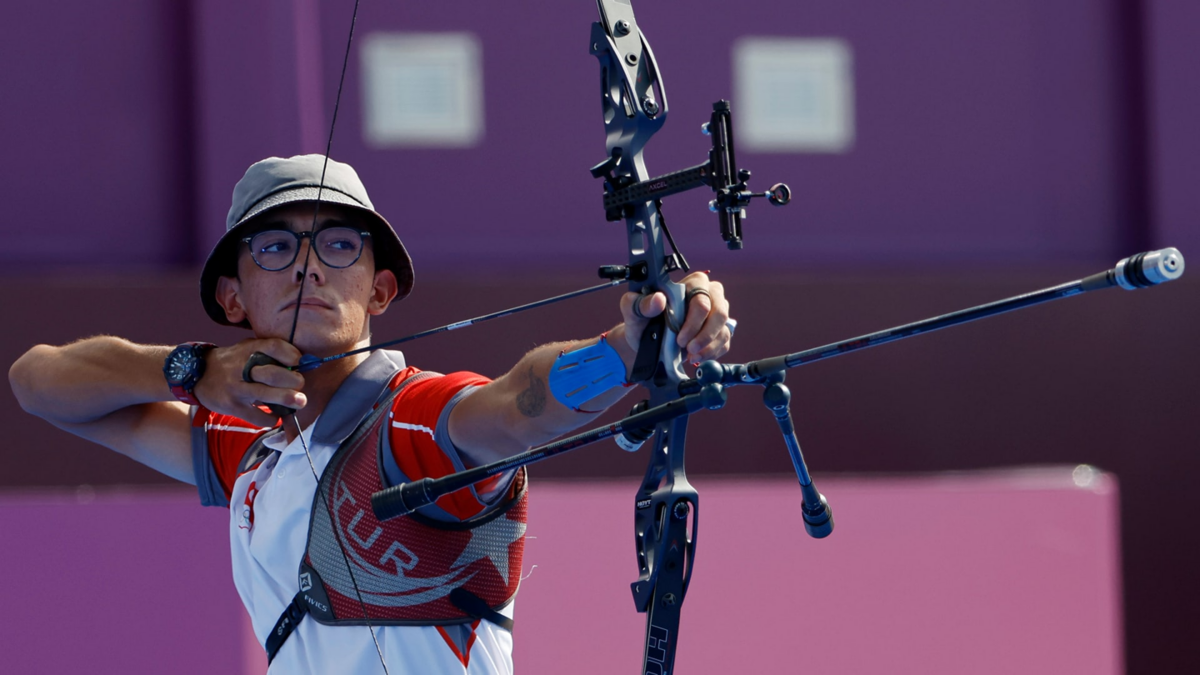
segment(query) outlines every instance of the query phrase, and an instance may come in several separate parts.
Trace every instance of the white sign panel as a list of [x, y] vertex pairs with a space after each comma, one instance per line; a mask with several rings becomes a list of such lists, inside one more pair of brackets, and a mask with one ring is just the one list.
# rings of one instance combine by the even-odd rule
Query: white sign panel
[[854, 126], [852, 52], [847, 42], [838, 39], [784, 38], [741, 38], [733, 45], [733, 68], [734, 90], [733, 111], [738, 147], [757, 152], [847, 152], [854, 142]]
[[372, 33], [364, 40], [361, 52], [364, 100], [364, 140], [369, 146], [380, 148], [403, 146], [469, 147], [478, 144], [484, 133], [481, 47], [476, 36], [469, 33], [412, 34], [408, 33]]

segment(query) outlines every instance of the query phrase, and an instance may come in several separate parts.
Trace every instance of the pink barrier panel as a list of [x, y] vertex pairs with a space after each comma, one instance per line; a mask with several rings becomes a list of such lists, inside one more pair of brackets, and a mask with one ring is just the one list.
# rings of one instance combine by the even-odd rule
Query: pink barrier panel
[[227, 510], [201, 508], [193, 488], [94, 492], [88, 487], [75, 492], [0, 494], [0, 537], [5, 555], [0, 556], [0, 646], [0, 673], [47, 675], [63, 673], [120, 674], [165, 673], [182, 675], [238, 672], [242, 666], [242, 609], [230, 576]]
[[[697, 564], [683, 609], [677, 673], [931, 673], [987, 675], [1084, 673], [1106, 675], [1123, 672], [1116, 481], [1087, 469], [1055, 468], [914, 478], [818, 479], [818, 485], [833, 505], [837, 528], [827, 540], [811, 540], [804, 532], [799, 512], [800, 494], [792, 479], [726, 480], [701, 477], [693, 481], [701, 495]], [[526, 566], [538, 565], [521, 587], [516, 613], [516, 665], [519, 672], [589, 674], [638, 673], [645, 615], [635, 614], [629, 585], [636, 577], [632, 534], [633, 484], [533, 484]]]
[[[1085, 470], [1055, 468], [914, 478], [823, 478], [818, 484], [834, 506], [838, 527], [827, 541], [809, 540], [798, 517], [799, 493], [792, 480], [697, 479], [701, 509], [698, 561], [684, 609], [677, 665], [679, 674], [764, 672], [1029, 674], [1076, 672], [1103, 675], [1122, 673], [1116, 482], [1112, 477]], [[7, 554], [0, 558], [3, 650], [3, 673], [262, 673], [265, 661], [251, 635], [230, 580], [225, 510], [199, 508], [191, 491], [0, 495], [0, 531]], [[635, 578], [631, 529], [634, 480], [606, 483], [550, 483], [534, 481], [524, 583], [517, 604], [517, 671], [525, 673], [637, 673], [645, 618], [634, 612], [628, 584]]]

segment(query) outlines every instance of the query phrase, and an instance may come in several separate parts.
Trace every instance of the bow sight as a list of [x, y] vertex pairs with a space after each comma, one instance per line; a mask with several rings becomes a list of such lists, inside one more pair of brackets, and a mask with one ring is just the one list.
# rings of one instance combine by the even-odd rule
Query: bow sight
[[[746, 217], [745, 210], [753, 197], [766, 197], [772, 205], [783, 206], [791, 201], [791, 190], [785, 183], [776, 183], [767, 192], [758, 193], [750, 191], [747, 184], [752, 172], [745, 169], [736, 169], [736, 183], [734, 177], [736, 163], [729, 101], [721, 100], [713, 104], [711, 120], [702, 126], [703, 133], [713, 139], [708, 161], [693, 167], [632, 183], [631, 175], [614, 175], [613, 170], [619, 168], [624, 152], [621, 146], [614, 147], [610, 157], [590, 170], [594, 177], [605, 179], [604, 207], [607, 221], [616, 221], [631, 215], [636, 205], [703, 186], [709, 186], [717, 195], [709, 204], [710, 209], [718, 214], [722, 237], [730, 250], [742, 249], [742, 220]], [[644, 103], [657, 111], [657, 105], [648, 97]], [[661, 115], [666, 113], [665, 103]]]

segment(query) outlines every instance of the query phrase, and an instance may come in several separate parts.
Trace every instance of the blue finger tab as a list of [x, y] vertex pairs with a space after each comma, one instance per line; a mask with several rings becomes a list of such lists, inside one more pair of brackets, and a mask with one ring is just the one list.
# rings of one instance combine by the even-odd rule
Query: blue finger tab
[[556, 359], [549, 373], [549, 387], [556, 400], [569, 408], [578, 409], [581, 404], [612, 388], [625, 385], [625, 364], [614, 348], [608, 344], [605, 336], [601, 336], [600, 341], [594, 345], [563, 353]]

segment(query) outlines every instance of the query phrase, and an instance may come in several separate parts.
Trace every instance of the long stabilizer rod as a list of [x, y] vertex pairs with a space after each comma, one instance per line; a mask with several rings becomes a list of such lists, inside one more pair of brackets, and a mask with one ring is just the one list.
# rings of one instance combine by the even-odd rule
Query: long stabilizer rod
[[[703, 410], [723, 407], [726, 387], [741, 384], [770, 384], [771, 376], [791, 368], [842, 354], [1057, 299], [1114, 286], [1134, 290], [1178, 279], [1184, 271], [1184, 260], [1178, 249], [1168, 248], [1140, 254], [1121, 260], [1114, 268], [1076, 281], [800, 352], [742, 364], [721, 364], [711, 360], [700, 365], [695, 379], [680, 383], [681, 398], [630, 416], [620, 421], [547, 444], [509, 458], [436, 479], [428, 478], [387, 488], [372, 495], [372, 508], [380, 521], [403, 516], [431, 503], [441, 496], [464, 488], [488, 477], [558, 455], [610, 437], [653, 426], [659, 422]], [[802, 483], [807, 472], [801, 472]]]
[[[723, 365], [719, 383], [727, 385], [756, 383], [773, 373], [827, 359], [844, 354], [1058, 299], [1116, 286], [1130, 291], [1157, 285], [1180, 278], [1185, 270], [1184, 258], [1178, 249], [1172, 247], [1138, 254], [1121, 260], [1113, 268], [1076, 281], [958, 311], [795, 353], [755, 361], [742, 365]], [[697, 375], [702, 384], [714, 381]], [[713, 377], [714, 371], [709, 371], [709, 378]]]

